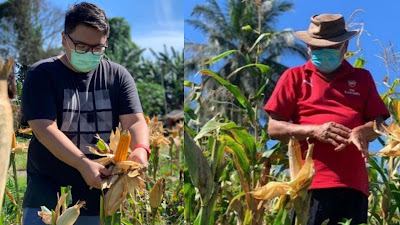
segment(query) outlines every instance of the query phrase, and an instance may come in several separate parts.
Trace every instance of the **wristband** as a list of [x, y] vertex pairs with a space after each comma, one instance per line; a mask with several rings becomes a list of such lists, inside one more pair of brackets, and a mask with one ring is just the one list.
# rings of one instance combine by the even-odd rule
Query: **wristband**
[[151, 154], [151, 150], [148, 146], [141, 144], [139, 144], [135, 146], [133, 150], [133, 151], [138, 148], [144, 148], [147, 152], [148, 158], [148, 160]]

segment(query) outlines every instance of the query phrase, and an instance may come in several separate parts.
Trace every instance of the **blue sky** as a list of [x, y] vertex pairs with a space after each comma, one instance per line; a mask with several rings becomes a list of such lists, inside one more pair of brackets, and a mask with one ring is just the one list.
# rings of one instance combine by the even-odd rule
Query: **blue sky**
[[[288, 1], [294, 3], [294, 10], [281, 15], [275, 23], [276, 30], [290, 29], [295, 30], [306, 30], [309, 25], [311, 16], [315, 14], [328, 13], [340, 13], [347, 19], [356, 9], [363, 9], [365, 13], [358, 13], [354, 22], [360, 23], [364, 23], [366, 32], [361, 36], [361, 46], [363, 49], [359, 56], [367, 60], [367, 64], [365, 66], [373, 75], [379, 91], [383, 92], [385, 89], [381, 82], [384, 75], [387, 74], [383, 61], [375, 56], [383, 53], [379, 43], [373, 40], [379, 39], [384, 45], [388, 45], [390, 40], [394, 45], [394, 50], [400, 51], [400, 31], [398, 23], [400, 16], [398, 12], [400, 2], [393, 0], [389, 0], [384, 3], [380, 1], [355, 1], [343, 0], [327, 1], [315, 0], [293, 1]], [[205, 43], [206, 41], [204, 35], [187, 24], [185, 24], [185, 41], [191, 41]], [[289, 53], [282, 56], [280, 60], [281, 63], [290, 67], [300, 65], [304, 63], [302, 59]], [[185, 1], [184, 18], [188, 20], [194, 6], [198, 4], [204, 4], [206, 0], [193, 0], [189, 1]], [[349, 50], [356, 50], [355, 39], [352, 39]], [[227, 0], [220, 0], [222, 8], [226, 5]], [[390, 80], [395, 79], [395, 74], [391, 72]], [[351, 58], [349, 62], [353, 62], [355, 58]]]
[[[134, 0], [117, 0], [113, 1], [107, 0], [85, 0], [95, 4], [105, 10], [107, 17], [125, 17], [125, 19], [131, 26], [131, 33], [132, 41], [142, 48], [151, 48], [157, 52], [163, 51], [163, 45], [172, 46], [176, 49], [181, 50], [183, 49], [184, 32], [183, 11], [183, 0], [148, 0], [144, 1]], [[51, 3], [59, 7], [65, 12], [69, 6], [82, 1], [70, 0], [50, 0]], [[144, 54], [145, 58], [151, 56], [150, 50], [146, 50]]]
[[[292, 11], [282, 14], [274, 24], [276, 30], [290, 29], [295, 30], [306, 30], [309, 25], [311, 16], [316, 14], [327, 13], [341, 13], [347, 19], [355, 10], [361, 9], [365, 12], [357, 13], [354, 22], [359, 23], [364, 23], [366, 32], [361, 36], [360, 42], [362, 49], [359, 55], [368, 61], [364, 67], [371, 72], [375, 80], [379, 93], [383, 93], [386, 89], [382, 82], [383, 77], [388, 73], [383, 62], [377, 55], [381, 55], [383, 51], [378, 41], [378, 39], [386, 46], [391, 42], [393, 43], [395, 52], [400, 51], [400, 25], [397, 24], [400, 19], [400, 15], [398, 11], [400, 4], [397, 0], [379, 1], [355, 1], [343, 0], [327, 1], [315, 0], [293, 1], [288, 1], [294, 3], [294, 7]], [[187, 24], [185, 24], [185, 42], [190, 42], [206, 43], [206, 39], [204, 35]], [[284, 55], [280, 58], [280, 62], [285, 65], [290, 67], [303, 64], [306, 61], [289, 53]], [[188, 20], [194, 6], [198, 4], [204, 4], [206, 0], [192, 0], [190, 1], [185, 1], [184, 12], [184, 18]], [[374, 141], [370, 147], [372, 151], [380, 149], [381, 145]], [[349, 50], [352, 51], [356, 50], [355, 39], [351, 40]], [[399, 75], [389, 70], [390, 80], [397, 79]], [[228, 0], [219, 0], [220, 4], [223, 9]], [[349, 60], [352, 64], [355, 58]], [[200, 79], [197, 76], [196, 80]]]

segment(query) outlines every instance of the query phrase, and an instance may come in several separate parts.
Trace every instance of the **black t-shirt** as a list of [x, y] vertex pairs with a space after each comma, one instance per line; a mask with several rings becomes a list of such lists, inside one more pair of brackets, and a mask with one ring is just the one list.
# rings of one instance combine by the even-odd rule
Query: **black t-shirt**
[[[97, 158], [88, 151], [87, 145], [94, 147], [97, 141], [94, 137], [97, 134], [108, 143], [111, 130], [118, 126], [120, 114], [141, 113], [142, 109], [133, 78], [125, 68], [113, 62], [103, 59], [97, 68], [87, 73], [76, 73], [64, 65], [56, 56], [36, 63], [29, 69], [23, 86], [21, 107], [22, 115], [21, 123], [26, 124], [28, 120], [45, 119], [56, 121], [58, 128], [84, 153], [90, 158]], [[81, 215], [93, 216], [99, 214], [100, 198], [101, 191], [94, 188], [90, 190], [80, 173], [74, 168], [57, 159], [49, 150], [40, 143], [33, 133], [28, 151], [27, 174], [27, 188], [22, 207], [35, 207], [45, 206], [53, 210], [57, 203], [57, 192], [60, 192], [60, 186], [72, 185], [72, 195], [74, 205], [77, 200], [86, 201], [86, 207], [81, 210]]]

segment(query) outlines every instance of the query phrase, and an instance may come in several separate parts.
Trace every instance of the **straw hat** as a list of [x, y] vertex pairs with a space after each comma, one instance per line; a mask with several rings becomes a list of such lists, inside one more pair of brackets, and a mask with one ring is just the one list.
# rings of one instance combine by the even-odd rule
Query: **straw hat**
[[350, 39], [359, 33], [359, 30], [347, 31], [345, 27], [345, 21], [342, 15], [338, 14], [321, 14], [319, 15], [315, 15], [310, 18], [311, 22], [309, 27], [307, 31], [295, 31], [294, 34], [302, 41], [309, 45], [313, 46], [322, 47], [326, 47], [336, 45], [346, 41]]

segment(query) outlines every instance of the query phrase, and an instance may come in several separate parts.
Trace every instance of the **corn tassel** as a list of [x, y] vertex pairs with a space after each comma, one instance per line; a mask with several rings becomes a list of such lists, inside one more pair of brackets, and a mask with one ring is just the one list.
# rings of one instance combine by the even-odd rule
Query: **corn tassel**
[[78, 218], [80, 214], [80, 208], [84, 206], [85, 202], [81, 202], [83, 203], [77, 203], [77, 204], [73, 206], [68, 208], [58, 219], [56, 224], [59, 225], [73, 225], [76, 221]]
[[115, 163], [121, 162], [126, 160], [129, 147], [131, 139], [131, 136], [128, 130], [124, 130], [126, 131], [123, 131], [119, 140], [117, 148], [115, 154], [114, 159]]

